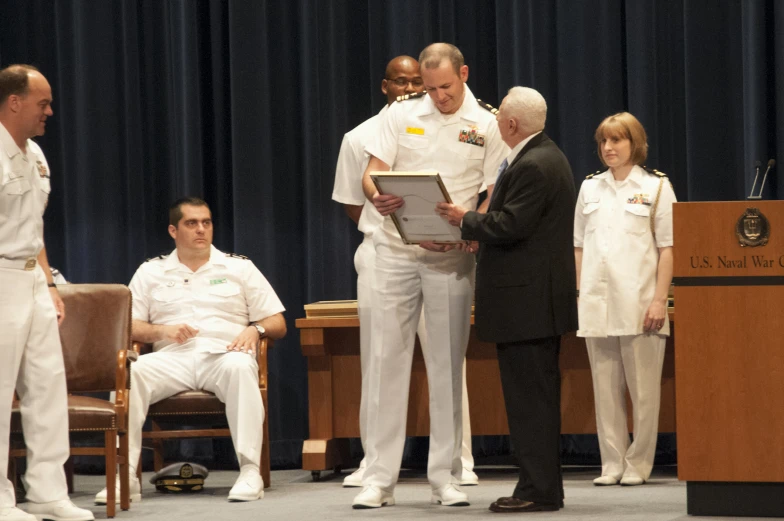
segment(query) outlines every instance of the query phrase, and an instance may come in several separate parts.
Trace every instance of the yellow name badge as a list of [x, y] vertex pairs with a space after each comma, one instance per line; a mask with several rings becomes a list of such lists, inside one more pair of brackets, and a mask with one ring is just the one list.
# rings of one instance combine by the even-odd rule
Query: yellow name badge
[[406, 131], [408, 134], [423, 135], [424, 135], [424, 129], [422, 128], [411, 127], [407, 127]]

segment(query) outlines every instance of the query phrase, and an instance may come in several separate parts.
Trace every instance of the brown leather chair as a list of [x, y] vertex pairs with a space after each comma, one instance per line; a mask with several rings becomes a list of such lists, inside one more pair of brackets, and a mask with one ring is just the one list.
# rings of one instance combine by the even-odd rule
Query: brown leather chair
[[[138, 357], [131, 349], [131, 292], [126, 286], [115, 284], [69, 284], [57, 286], [66, 308], [66, 318], [60, 328], [68, 395], [69, 429], [71, 440], [80, 433], [104, 432], [103, 446], [94, 447], [71, 447], [70, 455], [103, 455], [105, 459], [107, 493], [107, 517], [114, 517], [116, 511], [115, 498], [116, 464], [120, 466], [121, 510], [128, 510], [130, 505], [128, 474], [128, 441], [127, 437], [129, 373], [131, 361]], [[25, 456], [26, 452], [22, 438], [22, 424], [19, 404], [15, 401], [12, 408], [11, 425], [11, 448], [9, 456], [9, 476], [14, 482], [16, 473], [15, 458]], [[76, 393], [92, 393], [116, 391], [116, 403], [88, 396], [81, 396]], [[72, 489], [72, 475], [69, 471], [69, 490]]]
[[[199, 390], [182, 392], [151, 405], [147, 417], [151, 420], [152, 430], [143, 432], [143, 440], [150, 440], [154, 453], [154, 468], [156, 472], [165, 466], [163, 451], [163, 440], [173, 439], [227, 437], [231, 436], [229, 428], [216, 428], [193, 429], [189, 427], [219, 423], [225, 424], [225, 405], [213, 393]], [[273, 341], [263, 337], [257, 351], [257, 361], [259, 369], [259, 388], [265, 412], [262, 431], [263, 440], [260, 464], [260, 471], [266, 488], [270, 487], [270, 454], [268, 420], [267, 375], [267, 351]], [[142, 356], [151, 351], [151, 345], [134, 342], [133, 349]], [[170, 428], [173, 422], [188, 426], [188, 429]], [[167, 428], [163, 429], [160, 424], [165, 422]], [[138, 465], [139, 474], [142, 468]]]

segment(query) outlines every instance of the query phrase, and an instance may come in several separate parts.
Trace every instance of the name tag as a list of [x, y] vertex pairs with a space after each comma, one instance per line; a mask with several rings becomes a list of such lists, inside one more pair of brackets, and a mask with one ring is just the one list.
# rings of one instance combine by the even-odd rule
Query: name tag
[[209, 282], [210, 285], [214, 285], [227, 283], [227, 279], [225, 278], [222, 278], [218, 279], [211, 279]]
[[407, 127], [406, 129], [406, 133], [411, 134], [420, 135], [424, 135], [424, 130], [423, 128], [411, 127]]

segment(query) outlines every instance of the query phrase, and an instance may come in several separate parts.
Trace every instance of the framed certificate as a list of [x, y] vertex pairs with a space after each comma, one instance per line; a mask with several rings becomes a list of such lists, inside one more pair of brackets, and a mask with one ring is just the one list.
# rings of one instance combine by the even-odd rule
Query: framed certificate
[[417, 244], [424, 241], [430, 241], [442, 243], [453, 243], [462, 242], [460, 228], [451, 225], [436, 212], [436, 204], [440, 202], [452, 203], [452, 201], [438, 173], [434, 172], [371, 172], [370, 176], [379, 192], [385, 195], [395, 195], [404, 198], [404, 205], [390, 216], [405, 244]]

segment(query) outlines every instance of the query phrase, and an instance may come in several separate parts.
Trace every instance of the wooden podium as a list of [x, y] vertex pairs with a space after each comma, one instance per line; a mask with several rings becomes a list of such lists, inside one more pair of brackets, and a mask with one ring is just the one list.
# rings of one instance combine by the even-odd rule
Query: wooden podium
[[[688, 515], [784, 516], [784, 337], [781, 332], [784, 319], [784, 201], [678, 203], [674, 205], [674, 277], [678, 322], [675, 355], [676, 413], [679, 479], [687, 482]], [[753, 244], [762, 240], [767, 230], [769, 237], [767, 245]], [[741, 247], [741, 239], [752, 244]]]

